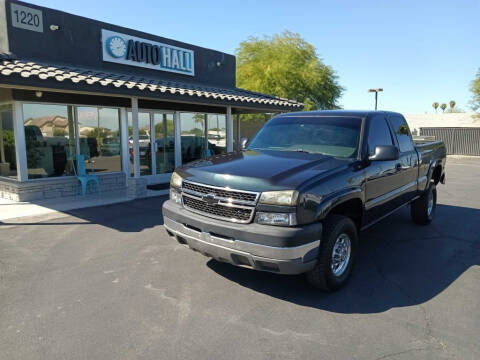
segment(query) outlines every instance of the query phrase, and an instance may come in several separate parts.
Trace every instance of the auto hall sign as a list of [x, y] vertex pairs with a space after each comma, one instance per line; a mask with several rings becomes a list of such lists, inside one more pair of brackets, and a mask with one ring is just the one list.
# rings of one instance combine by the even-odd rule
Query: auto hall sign
[[103, 61], [112, 62], [127, 65], [147, 68], [155, 70], [166, 71], [194, 76], [194, 51], [166, 44], [139, 38], [133, 36], [102, 29], [102, 49]]

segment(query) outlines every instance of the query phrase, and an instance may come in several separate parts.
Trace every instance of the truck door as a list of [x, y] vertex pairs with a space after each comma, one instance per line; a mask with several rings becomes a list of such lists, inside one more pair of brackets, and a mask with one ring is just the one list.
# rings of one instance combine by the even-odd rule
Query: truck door
[[400, 206], [411, 200], [416, 194], [417, 189], [418, 167], [418, 156], [414, 146], [409, 128], [405, 119], [400, 115], [394, 115], [388, 116], [388, 122], [394, 135], [396, 143], [400, 152], [400, 157], [397, 163], [397, 195], [394, 201], [396, 207]]
[[[397, 186], [398, 181], [397, 176], [397, 166], [398, 160], [392, 161], [373, 161], [366, 167], [365, 204], [365, 219], [364, 224], [369, 224], [394, 209], [394, 205], [390, 200]], [[383, 114], [379, 114], [370, 118], [367, 140], [367, 156], [374, 155], [376, 146], [387, 145], [395, 145], [391, 131]]]

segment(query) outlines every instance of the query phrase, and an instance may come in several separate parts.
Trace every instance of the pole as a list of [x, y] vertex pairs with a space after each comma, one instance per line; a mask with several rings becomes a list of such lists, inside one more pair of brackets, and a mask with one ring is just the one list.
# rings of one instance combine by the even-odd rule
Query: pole
[[139, 135], [138, 112], [138, 98], [132, 96], [131, 101], [132, 114], [133, 138], [133, 142], [132, 147], [133, 145], [134, 169], [134, 178], [140, 178], [140, 167], [139, 144]]
[[378, 95], [378, 91], [375, 91], [375, 111], [377, 111], [377, 105]]
[[6, 162], [5, 157], [5, 152], [3, 138], [3, 126], [2, 119], [2, 115], [0, 112], [0, 163], [4, 163]]

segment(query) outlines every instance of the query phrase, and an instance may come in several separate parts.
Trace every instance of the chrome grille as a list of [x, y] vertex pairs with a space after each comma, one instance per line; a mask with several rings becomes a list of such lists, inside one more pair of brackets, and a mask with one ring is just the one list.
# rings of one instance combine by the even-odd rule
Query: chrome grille
[[231, 206], [226, 206], [217, 204], [213, 205], [210, 205], [204, 201], [188, 196], [183, 196], [184, 207], [195, 210], [199, 212], [232, 221], [245, 222], [250, 221], [253, 209], [240, 208]]
[[211, 186], [195, 183], [184, 181], [183, 184], [183, 191], [190, 194], [200, 196], [209, 194], [213, 194], [217, 197], [223, 200], [233, 201], [238, 200], [235, 202], [241, 203], [255, 205], [259, 194], [255, 192], [232, 190], [227, 188], [223, 188]]
[[255, 206], [259, 196], [259, 193], [217, 187], [184, 181], [182, 187], [182, 198], [184, 207], [190, 211], [199, 213], [203, 215], [233, 222], [246, 223], [251, 222], [254, 214]]

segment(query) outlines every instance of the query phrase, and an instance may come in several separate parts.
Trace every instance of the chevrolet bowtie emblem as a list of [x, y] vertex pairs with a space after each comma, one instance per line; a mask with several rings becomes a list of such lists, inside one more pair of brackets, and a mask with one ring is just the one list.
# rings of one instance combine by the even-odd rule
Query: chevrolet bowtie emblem
[[218, 200], [215, 195], [216, 194], [210, 193], [202, 196], [202, 200], [206, 202], [207, 204], [211, 205], [218, 204], [219, 201]]

